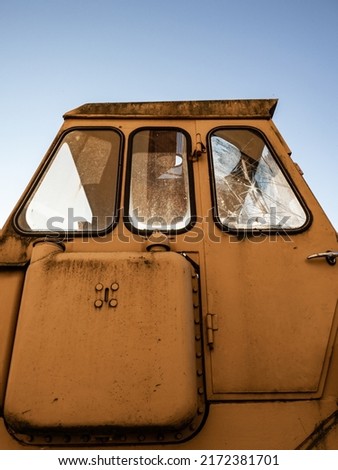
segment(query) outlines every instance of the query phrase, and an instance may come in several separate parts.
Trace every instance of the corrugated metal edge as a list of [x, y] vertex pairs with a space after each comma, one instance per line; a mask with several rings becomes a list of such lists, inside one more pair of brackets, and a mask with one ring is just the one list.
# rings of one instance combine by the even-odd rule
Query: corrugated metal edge
[[258, 118], [271, 119], [278, 103], [278, 99], [249, 99], [245, 100], [228, 100], [194, 101], [132, 102], [128, 103], [88, 103], [69, 111], [64, 114], [64, 119], [75, 118], [153, 118], [187, 119], [192, 118], [205, 118], [209, 119], [218, 118]]

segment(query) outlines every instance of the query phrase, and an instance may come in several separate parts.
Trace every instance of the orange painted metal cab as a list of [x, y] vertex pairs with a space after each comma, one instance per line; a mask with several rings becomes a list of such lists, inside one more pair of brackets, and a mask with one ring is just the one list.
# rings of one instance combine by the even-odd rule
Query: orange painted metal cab
[[338, 257], [337, 234], [290, 157], [290, 151], [272, 121], [276, 100], [218, 101], [86, 104], [65, 114], [64, 123], [28, 187], [0, 234], [0, 448], [92, 448], [253, 449], [338, 448], [338, 345], [337, 341]]

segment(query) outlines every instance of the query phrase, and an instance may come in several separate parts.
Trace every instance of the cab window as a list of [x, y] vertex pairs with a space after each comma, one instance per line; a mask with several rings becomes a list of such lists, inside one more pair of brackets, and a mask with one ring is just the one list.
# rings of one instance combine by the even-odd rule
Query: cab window
[[210, 134], [211, 162], [215, 216], [218, 223], [228, 230], [290, 230], [301, 229], [307, 221], [307, 215], [304, 208], [291, 185], [262, 136], [254, 130], [221, 128], [214, 131]]
[[55, 151], [52, 160], [43, 176], [24, 205], [19, 214], [17, 223], [20, 229], [27, 231], [45, 231], [95, 232], [107, 229], [113, 224], [116, 218], [116, 200], [121, 140], [120, 134], [112, 129], [76, 129], [65, 134]]
[[192, 182], [190, 164], [187, 157], [187, 151], [188, 143], [186, 135], [181, 130], [171, 129], [152, 128], [139, 130], [131, 136], [131, 149], [129, 153], [127, 191], [126, 197], [127, 225], [133, 231], [150, 232], [157, 231], [168, 232], [185, 230], [192, 222], [193, 204], [191, 195], [192, 187]]

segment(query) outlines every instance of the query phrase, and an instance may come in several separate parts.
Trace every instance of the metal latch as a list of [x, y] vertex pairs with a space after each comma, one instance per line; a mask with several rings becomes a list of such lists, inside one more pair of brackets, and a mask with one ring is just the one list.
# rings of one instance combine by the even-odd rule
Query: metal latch
[[207, 333], [207, 343], [210, 349], [212, 349], [214, 344], [214, 331], [218, 331], [218, 327], [217, 314], [208, 313], [206, 317]]

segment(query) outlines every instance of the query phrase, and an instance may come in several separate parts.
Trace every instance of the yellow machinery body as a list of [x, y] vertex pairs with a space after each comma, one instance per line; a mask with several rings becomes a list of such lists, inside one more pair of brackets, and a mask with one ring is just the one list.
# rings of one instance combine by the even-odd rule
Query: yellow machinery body
[[337, 337], [338, 263], [337, 234], [306, 183], [287, 146], [272, 121], [276, 100], [228, 100], [218, 101], [86, 104], [65, 114], [63, 124], [34, 177], [0, 233], [0, 449], [52, 448], [193, 449], [338, 449], [338, 341]]

